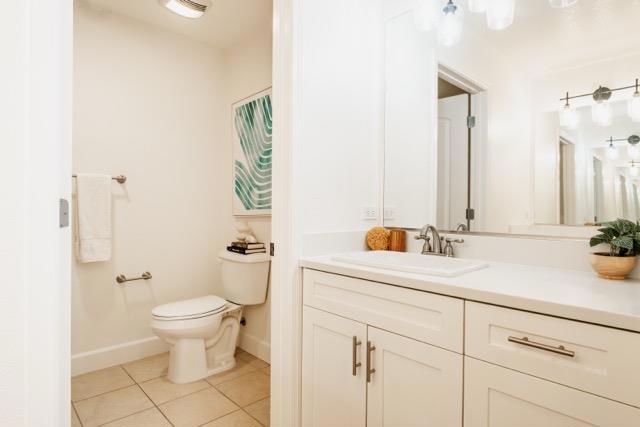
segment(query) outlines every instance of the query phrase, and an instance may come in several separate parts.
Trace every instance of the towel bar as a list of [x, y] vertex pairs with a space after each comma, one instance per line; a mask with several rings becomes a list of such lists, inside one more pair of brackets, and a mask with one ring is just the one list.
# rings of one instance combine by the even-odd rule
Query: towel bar
[[122, 284], [130, 281], [143, 280], [148, 280], [152, 278], [152, 274], [148, 271], [143, 273], [142, 274], [141, 276], [132, 278], [128, 278], [123, 274], [118, 275], [116, 278], [117, 283]]
[[[116, 180], [118, 183], [123, 184], [126, 182], [127, 178], [127, 177], [123, 175], [119, 175], [111, 178], [112, 180]], [[75, 175], [72, 175], [72, 178], [77, 178], [77, 175], [73, 174]]]

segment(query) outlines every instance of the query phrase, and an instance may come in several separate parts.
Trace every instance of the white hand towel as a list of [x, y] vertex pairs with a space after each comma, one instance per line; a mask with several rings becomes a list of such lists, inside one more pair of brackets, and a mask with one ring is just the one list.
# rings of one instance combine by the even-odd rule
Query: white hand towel
[[112, 236], [111, 213], [111, 177], [107, 175], [91, 174], [77, 174], [77, 247], [76, 254], [78, 261], [85, 263], [103, 261], [111, 260], [111, 242]]

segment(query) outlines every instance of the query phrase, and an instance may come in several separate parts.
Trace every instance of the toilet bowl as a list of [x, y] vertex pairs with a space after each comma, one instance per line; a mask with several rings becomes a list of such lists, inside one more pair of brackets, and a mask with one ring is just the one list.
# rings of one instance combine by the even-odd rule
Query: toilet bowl
[[170, 355], [168, 379], [175, 383], [186, 383], [196, 381], [235, 367], [235, 353], [242, 315], [243, 305], [261, 304], [265, 302], [268, 284], [270, 257], [264, 254], [241, 255], [222, 250], [218, 255], [221, 265], [223, 290], [230, 300], [214, 295], [180, 301], [158, 306], [153, 309], [151, 327], [155, 334], [166, 341], [170, 346]]

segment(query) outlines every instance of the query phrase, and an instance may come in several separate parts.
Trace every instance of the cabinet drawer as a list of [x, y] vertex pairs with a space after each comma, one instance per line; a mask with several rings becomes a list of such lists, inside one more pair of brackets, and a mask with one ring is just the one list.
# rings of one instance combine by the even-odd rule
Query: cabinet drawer
[[636, 427], [640, 418], [639, 409], [514, 371], [467, 357], [465, 357], [464, 396], [464, 427], [471, 427], [613, 427]]
[[349, 277], [326, 273], [314, 270], [304, 269], [303, 278], [303, 299], [305, 305], [313, 307], [349, 318], [389, 331], [456, 352], [462, 353], [463, 335], [463, 315], [464, 305], [462, 300]]
[[640, 407], [640, 372], [637, 368], [640, 357], [640, 334], [536, 314], [482, 304], [467, 302], [466, 313], [465, 354], [480, 359], [632, 405]]

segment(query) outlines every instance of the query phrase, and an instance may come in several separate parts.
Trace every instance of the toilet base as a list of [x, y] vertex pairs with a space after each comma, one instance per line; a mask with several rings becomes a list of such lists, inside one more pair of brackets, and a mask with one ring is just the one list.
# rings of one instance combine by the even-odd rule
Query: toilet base
[[236, 364], [234, 355], [237, 343], [242, 312], [242, 306], [230, 305], [229, 310], [225, 311], [219, 328], [216, 334], [211, 339], [187, 338], [179, 339], [171, 343], [169, 366], [167, 378], [172, 382], [180, 384], [197, 381], [234, 368]]

